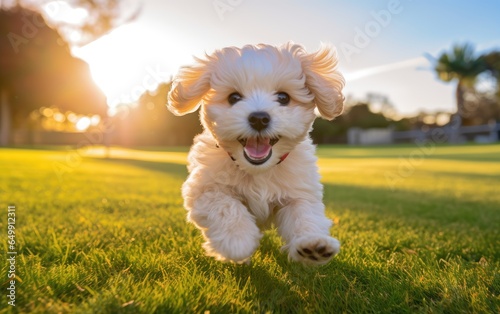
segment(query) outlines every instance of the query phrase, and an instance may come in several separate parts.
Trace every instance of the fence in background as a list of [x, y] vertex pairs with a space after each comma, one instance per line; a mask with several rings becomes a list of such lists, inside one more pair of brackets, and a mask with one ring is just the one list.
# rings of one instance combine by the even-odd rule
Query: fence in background
[[461, 127], [457, 132], [452, 126], [446, 126], [439, 128], [424, 128], [419, 130], [401, 131], [394, 131], [391, 129], [368, 129], [364, 130], [359, 128], [352, 128], [348, 130], [348, 144], [353, 145], [377, 145], [399, 143], [411, 143], [417, 141], [421, 141], [430, 140], [438, 133], [443, 142], [461, 142], [472, 141], [480, 143], [491, 143], [499, 141], [500, 137], [500, 123], [490, 123], [490, 124], [475, 126], [469, 126]]

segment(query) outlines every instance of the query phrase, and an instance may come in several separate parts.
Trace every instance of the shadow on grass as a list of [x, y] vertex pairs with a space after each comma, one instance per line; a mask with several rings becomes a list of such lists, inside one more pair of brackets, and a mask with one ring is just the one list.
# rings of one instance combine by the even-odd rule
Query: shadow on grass
[[500, 175], [497, 173], [491, 173], [485, 174], [485, 173], [463, 172], [458, 173], [456, 172], [434, 171], [433, 170], [433, 174], [437, 177], [447, 177], [461, 179], [487, 180], [495, 180], [500, 183]]
[[135, 150], [139, 151], [154, 152], [163, 152], [167, 153], [172, 152], [178, 152], [187, 153], [189, 150], [189, 146], [177, 146], [161, 147], [163, 146], [155, 147], [156, 146], [148, 147], [143, 147], [140, 146], [136, 147], [124, 147], [122, 148]]
[[455, 228], [452, 224], [459, 223], [461, 229], [465, 226], [476, 227], [483, 229], [496, 229], [500, 222], [500, 214], [497, 209], [497, 204], [492, 200], [485, 199], [479, 200], [469, 200], [456, 196], [451, 193], [447, 196], [440, 196], [424, 192], [415, 192], [407, 190], [398, 190], [392, 191], [382, 188], [373, 188], [350, 185], [340, 185], [324, 184], [325, 198], [328, 207], [343, 207], [353, 211], [363, 213], [375, 217], [381, 221], [388, 218], [400, 220], [411, 225], [416, 222], [420, 225], [425, 225], [426, 221], [434, 227], [437, 222], [440, 226], [440, 231], [444, 231], [448, 228]]
[[[450, 145], [446, 144], [429, 146], [407, 145], [375, 146], [319, 146], [317, 152], [318, 157], [322, 158], [339, 159], [395, 159], [408, 157], [412, 154], [431, 160], [447, 160], [460, 161], [483, 162], [495, 162], [500, 161], [500, 156], [498, 152], [500, 144], [497, 143], [493, 144], [480, 144]], [[488, 151], [477, 151], [482, 148]], [[464, 151], [468, 148], [472, 149], [469, 151]], [[449, 151], [456, 149], [459, 149], [455, 151]]]
[[151, 171], [164, 173], [180, 179], [185, 179], [188, 175], [186, 165], [168, 162], [151, 161], [143, 160], [132, 159], [116, 158], [109, 158], [105, 159], [101, 158], [91, 158], [91, 159], [102, 162], [106, 163], [110, 163], [118, 165], [124, 165], [136, 167]]
[[[428, 155], [424, 154], [419, 154], [415, 156], [422, 156], [423, 159], [428, 160], [444, 160], [459, 161], [482, 162], [496, 162], [500, 161], [499, 154], [497, 153], [481, 153], [481, 155], [473, 154], [432, 154], [432, 153]], [[419, 152], [418, 148], [413, 151], [400, 151], [396, 153], [392, 154], [389, 153], [385, 154], [376, 154], [370, 155], [369, 153], [357, 155], [344, 155], [340, 154], [336, 155], [333, 153], [318, 153], [318, 158], [341, 159], [389, 159], [408, 158], [414, 151]]]
[[465, 161], [478, 162], [496, 162], [500, 161], [499, 154], [497, 153], [481, 153], [480, 155], [476, 154], [453, 154], [433, 155], [428, 157], [428, 159], [443, 160]]

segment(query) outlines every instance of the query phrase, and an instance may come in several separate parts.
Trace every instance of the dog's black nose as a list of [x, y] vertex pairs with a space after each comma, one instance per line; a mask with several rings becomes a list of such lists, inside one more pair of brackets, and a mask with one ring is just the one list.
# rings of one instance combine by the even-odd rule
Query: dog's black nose
[[263, 129], [267, 128], [271, 120], [271, 119], [270, 115], [266, 112], [258, 111], [260, 112], [254, 112], [249, 115], [248, 120], [252, 128], [258, 131], [262, 131]]

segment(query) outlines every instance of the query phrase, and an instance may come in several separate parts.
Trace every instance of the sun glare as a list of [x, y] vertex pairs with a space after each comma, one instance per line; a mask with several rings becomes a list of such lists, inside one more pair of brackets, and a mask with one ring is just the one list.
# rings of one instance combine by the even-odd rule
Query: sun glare
[[[94, 80], [108, 98], [108, 104], [111, 109], [121, 104], [128, 104], [133, 103], [147, 90], [155, 90], [160, 83], [169, 81], [180, 65], [187, 63], [192, 58], [193, 52], [188, 46], [171, 44], [176, 40], [164, 33], [158, 33], [151, 27], [131, 23], [122, 26], [99, 39], [83, 47], [73, 49], [74, 54], [88, 62]], [[171, 38], [173, 41], [166, 41], [165, 38]]]
[[135, 28], [126, 25], [81, 48], [74, 49], [74, 53], [89, 63], [92, 76], [97, 85], [101, 88], [108, 98], [113, 98], [121, 94], [126, 93], [126, 87], [133, 84], [133, 76], [137, 70], [138, 66], [137, 62], [140, 58], [137, 57], [143, 48], [138, 44], [133, 44], [135, 34], [130, 32]]

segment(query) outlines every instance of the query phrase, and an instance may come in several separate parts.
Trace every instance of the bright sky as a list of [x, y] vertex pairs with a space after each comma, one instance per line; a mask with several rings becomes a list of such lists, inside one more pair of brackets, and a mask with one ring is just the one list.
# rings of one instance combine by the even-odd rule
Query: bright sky
[[[177, 71], [180, 65], [190, 64], [193, 56], [201, 56], [221, 47], [261, 43], [280, 44], [291, 40], [302, 44], [309, 50], [316, 50], [322, 42], [329, 42], [337, 47], [340, 58], [340, 68], [347, 80], [345, 94], [361, 99], [370, 92], [387, 95], [400, 114], [413, 114], [423, 110], [430, 112], [440, 110], [453, 111], [455, 107], [454, 96], [454, 85], [439, 82], [423, 54], [428, 53], [435, 56], [451, 47], [453, 43], [473, 42], [479, 52], [500, 48], [500, 1], [494, 0], [476, 2], [460, 0], [419, 0], [348, 1], [332, 0], [190, 0], [186, 1], [160, 0], [144, 0], [140, 16], [133, 22], [123, 26], [83, 48], [74, 49], [74, 53], [88, 62], [95, 80], [105, 93], [111, 106], [121, 102], [133, 102], [145, 89], [153, 90], [159, 82], [169, 80]], [[130, 0], [131, 5], [138, 3]]]

